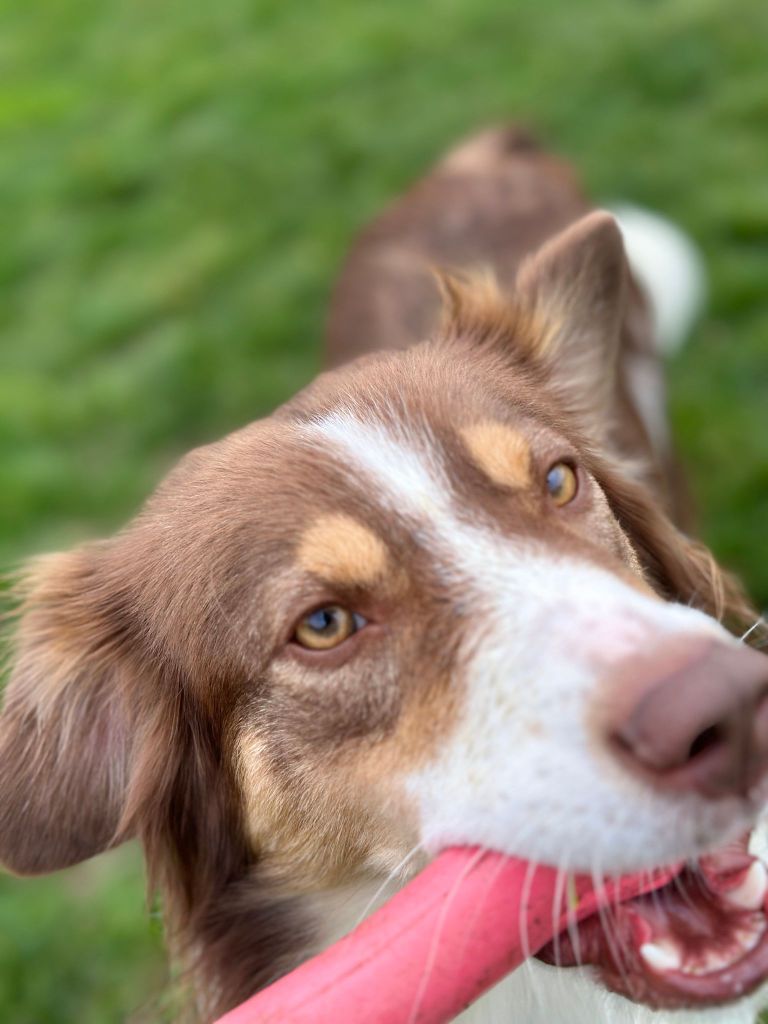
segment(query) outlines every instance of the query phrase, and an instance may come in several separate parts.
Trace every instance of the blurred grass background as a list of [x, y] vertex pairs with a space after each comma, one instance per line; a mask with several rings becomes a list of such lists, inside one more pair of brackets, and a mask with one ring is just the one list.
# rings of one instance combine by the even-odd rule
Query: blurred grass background
[[[711, 276], [711, 307], [690, 345], [670, 366], [673, 420], [701, 511], [701, 531], [724, 561], [743, 575], [761, 607], [768, 606], [768, 150], [768, 8], [763, 0], [550, 0], [389, 0], [385, 5], [336, 0], [314, 5], [268, 0], [94, 2], [3, 0], [0, 22], [0, 565], [7, 570], [28, 554], [114, 529], [131, 513], [177, 455], [268, 411], [309, 379], [319, 366], [319, 341], [330, 282], [353, 231], [463, 133], [497, 118], [520, 117], [577, 164], [594, 196], [646, 203], [678, 220], [701, 245]], [[160, 927], [144, 908], [139, 856], [129, 849], [48, 880], [0, 880], [0, 1020], [5, 1024], [144, 1022], [165, 1017]]]

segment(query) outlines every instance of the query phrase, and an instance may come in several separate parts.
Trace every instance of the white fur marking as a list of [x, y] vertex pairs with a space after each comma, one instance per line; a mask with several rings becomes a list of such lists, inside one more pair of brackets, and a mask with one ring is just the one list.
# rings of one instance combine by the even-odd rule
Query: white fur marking
[[[472, 599], [473, 617], [465, 638], [467, 696], [463, 718], [435, 762], [408, 779], [408, 789], [420, 808], [424, 846], [436, 850], [451, 842], [479, 844], [538, 861], [617, 873], [675, 860], [742, 831], [749, 824], [739, 816], [736, 801], [723, 800], [717, 806], [695, 797], [664, 798], [623, 773], [607, 755], [601, 757], [585, 726], [585, 708], [602, 669], [667, 634], [714, 635], [734, 642], [716, 621], [690, 608], [656, 601], [637, 592], [609, 573], [468, 521], [468, 511], [457, 510], [440, 452], [427, 430], [392, 429], [341, 411], [305, 427], [308, 439], [316, 443], [318, 434], [335, 447], [342, 462], [372, 485], [381, 504], [413, 525], [415, 535], [428, 543], [443, 577]], [[668, 1024], [699, 1021], [709, 1024], [751, 1024], [757, 1003], [755, 998], [708, 1011], [655, 1013], [595, 986], [587, 970], [559, 970], [531, 961], [460, 1016], [466, 1024], [501, 1024], [516, 1018], [529, 1024]]]

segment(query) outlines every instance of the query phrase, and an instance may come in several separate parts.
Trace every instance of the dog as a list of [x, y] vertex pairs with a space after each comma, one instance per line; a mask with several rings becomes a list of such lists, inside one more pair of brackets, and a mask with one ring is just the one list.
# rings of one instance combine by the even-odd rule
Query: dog
[[[183, 458], [133, 521], [113, 538], [33, 561], [22, 578], [11, 674], [0, 724], [0, 862], [20, 875], [54, 871], [136, 837], [144, 847], [150, 886], [161, 893], [171, 950], [192, 977], [197, 1015], [210, 1021], [349, 931], [380, 897], [383, 884], [401, 885], [448, 844], [478, 845], [570, 870], [615, 874], [685, 860], [689, 866], [674, 886], [618, 910], [614, 921], [585, 921], [579, 945], [566, 935], [480, 999], [461, 1018], [473, 1022], [752, 1022], [768, 967], [765, 867], [750, 833], [768, 796], [768, 658], [737, 639], [758, 618], [736, 581], [679, 528], [687, 506], [664, 418], [659, 339], [691, 297], [697, 279], [682, 242], [653, 220], [640, 231], [652, 256], [630, 268], [616, 218], [591, 209], [570, 169], [519, 129], [504, 126], [466, 140], [363, 232], [351, 250], [332, 297], [327, 333], [329, 369], [273, 414]], [[628, 247], [637, 249], [638, 217], [626, 217]]]

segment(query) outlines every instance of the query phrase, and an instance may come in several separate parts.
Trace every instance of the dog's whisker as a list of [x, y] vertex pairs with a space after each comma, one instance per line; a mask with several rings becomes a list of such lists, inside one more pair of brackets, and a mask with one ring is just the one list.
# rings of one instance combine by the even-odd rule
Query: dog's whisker
[[413, 859], [417, 853], [423, 851], [423, 844], [420, 842], [415, 844], [402, 860], [391, 870], [371, 898], [357, 920], [355, 927], [362, 923], [369, 914], [387, 888]]
[[593, 885], [598, 896], [597, 903], [599, 920], [612, 958], [626, 988], [631, 992], [631, 986], [624, 960], [621, 938], [615, 928], [611, 913], [610, 906], [600, 897], [605, 889], [605, 881], [602, 874], [602, 870], [596, 854], [593, 862], [592, 875]]
[[692, 864], [690, 872], [686, 872], [686, 878], [681, 874], [676, 874], [672, 880], [672, 884], [686, 905], [692, 910], [696, 911], [696, 905], [691, 895], [687, 881], [689, 877], [698, 887], [703, 894], [707, 892], [706, 884], [696, 865]]
[[527, 974], [533, 1000], [537, 1007], [541, 1005], [541, 998], [533, 967], [532, 959], [533, 955], [530, 942], [529, 925], [527, 910], [530, 900], [534, 880], [538, 865], [533, 861], [528, 861], [522, 889], [518, 917], [518, 932], [524, 957], [522, 965]]
[[553, 942], [553, 948], [555, 961], [557, 966], [561, 967], [561, 932], [559, 926], [559, 922], [566, 892], [567, 873], [561, 860], [557, 868], [552, 909], [552, 923], [554, 935]]
[[530, 900], [533, 883], [538, 865], [533, 861], [529, 861], [526, 868], [526, 873], [522, 889], [520, 906], [518, 927], [521, 937], [521, 946], [526, 961], [533, 955], [530, 943], [530, 940], [527, 910]]
[[739, 639], [743, 644], [758, 628], [768, 625], [764, 617], [760, 615], [753, 624]]
[[489, 892], [493, 889], [500, 875], [504, 869], [505, 863], [503, 859], [499, 858], [498, 863], [487, 879], [482, 896], [478, 900], [474, 912], [467, 922], [465, 930], [467, 942], [468, 941], [481, 914]]
[[[558, 975], [559, 987], [564, 991], [564, 1005], [567, 1004], [567, 996], [565, 986], [565, 973], [563, 967], [560, 920], [563, 906], [566, 905], [566, 916], [567, 926], [570, 925], [568, 908], [570, 896], [568, 889], [568, 856], [566, 855], [558, 862], [553, 907], [553, 925], [554, 933], [553, 950], [555, 965], [561, 969]], [[571, 932], [569, 927], [569, 937]]]
[[[568, 933], [574, 956], [578, 966], [582, 966], [579, 924], [576, 912], [576, 907], [571, 903], [570, 894], [568, 894], [566, 910], [567, 926]], [[573, 876], [569, 876], [569, 882], [573, 880]]]
[[461, 886], [467, 877], [487, 854], [486, 849], [479, 849], [475, 855], [467, 862], [453, 884], [443, 903], [435, 929], [435, 933], [428, 954], [427, 959], [408, 1019], [407, 1024], [413, 1024], [417, 1021], [422, 1002], [436, 962], [442, 930], [452, 903]]

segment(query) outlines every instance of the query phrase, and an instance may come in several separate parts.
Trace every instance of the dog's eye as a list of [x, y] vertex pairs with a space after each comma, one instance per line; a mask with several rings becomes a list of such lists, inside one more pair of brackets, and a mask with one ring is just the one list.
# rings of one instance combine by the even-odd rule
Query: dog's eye
[[546, 480], [547, 491], [557, 507], [565, 506], [575, 498], [578, 488], [578, 479], [575, 469], [567, 463], [562, 461], [554, 464], [547, 473]]
[[302, 647], [312, 650], [327, 650], [337, 646], [367, 623], [362, 616], [336, 605], [320, 607], [303, 617], [297, 625], [293, 640]]

